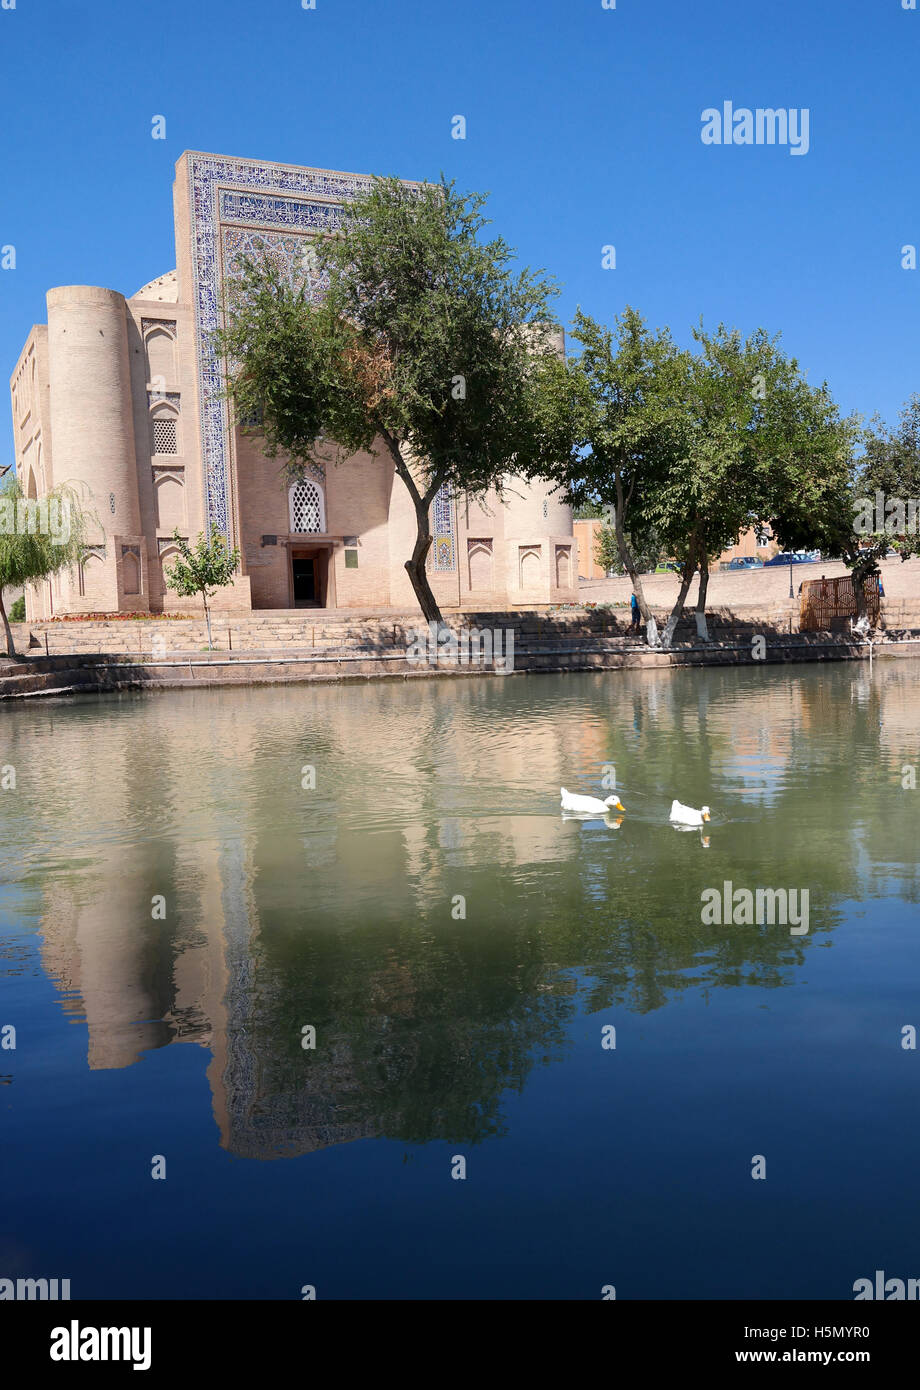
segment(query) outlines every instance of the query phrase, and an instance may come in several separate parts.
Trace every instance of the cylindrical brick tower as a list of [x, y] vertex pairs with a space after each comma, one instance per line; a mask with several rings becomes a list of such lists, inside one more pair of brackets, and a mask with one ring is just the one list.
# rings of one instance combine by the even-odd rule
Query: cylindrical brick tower
[[51, 425], [54, 444], [53, 462], [55, 482], [85, 483], [93, 495], [93, 505], [109, 541], [116, 535], [135, 536], [141, 532], [132, 398], [130, 384], [126, 304], [121, 293], [97, 287], [69, 286], [51, 289], [47, 295]]

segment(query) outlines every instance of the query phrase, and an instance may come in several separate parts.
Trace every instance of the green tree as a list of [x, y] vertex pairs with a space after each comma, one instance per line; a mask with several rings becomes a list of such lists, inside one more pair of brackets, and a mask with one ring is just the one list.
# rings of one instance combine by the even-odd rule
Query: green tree
[[778, 339], [759, 329], [745, 340], [738, 330], [721, 325], [711, 334], [701, 325], [693, 332], [699, 351], [680, 354], [671, 381], [680, 380], [677, 425], [680, 442], [646, 501], [645, 517], [682, 565], [679, 593], [662, 635], [662, 646], [670, 647], [694, 572], [700, 575], [695, 612], [698, 636], [707, 640], [706, 605], [710, 562], [751, 523], [751, 516], [770, 523], [782, 539], [792, 513], [800, 545], [815, 545], [837, 479], [847, 477], [852, 455], [853, 422], [841, 420], [826, 385], [811, 387], [795, 360], [784, 354]]
[[608, 509], [620, 566], [629, 574], [646, 625], [652, 618], [640, 577], [637, 555], [650, 540], [649, 499], [670, 465], [677, 438], [675, 374], [678, 352], [666, 330], [651, 334], [638, 312], [628, 306], [610, 330], [579, 310], [573, 322], [572, 335], [581, 346], [581, 353], [570, 361], [543, 369], [549, 383], [540, 400], [551, 403], [552, 418], [544, 431], [552, 443], [552, 477], [562, 485], [576, 510], [590, 504]]
[[16, 656], [13, 636], [2, 596], [4, 588], [36, 583], [80, 562], [83, 557], [88, 529], [96, 520], [94, 515], [84, 504], [79, 492], [69, 484], [61, 484], [39, 499], [26, 499], [18, 479], [10, 477], [0, 491], [0, 613], [5, 631], [8, 656]]
[[394, 179], [380, 180], [344, 207], [340, 232], [315, 243], [315, 263], [329, 283], [319, 302], [310, 280], [294, 281], [271, 262], [247, 262], [225, 314], [226, 328], [217, 338], [228, 362], [228, 388], [241, 418], [261, 409], [267, 455], [284, 454], [289, 474], [382, 445], [409, 494], [416, 517], [416, 540], [405, 566], [424, 617], [440, 622], [441, 616], [425, 570], [431, 545], [430, 506], [441, 488], [478, 497], [493, 488], [502, 493], [508, 474], [539, 474], [557, 422], [540, 394], [555, 378], [540, 371], [541, 360], [555, 356], [548, 304], [556, 291], [542, 273], [513, 269], [513, 252], [502, 239], [481, 240], [483, 196], [461, 196], [450, 183], [409, 187]]
[[209, 651], [212, 646], [211, 622], [209, 602], [220, 588], [230, 584], [239, 565], [240, 553], [238, 549], [230, 550], [226, 541], [216, 524], [212, 524], [209, 538], [200, 532], [193, 549], [175, 530], [173, 538], [181, 553], [166, 573], [167, 586], [186, 598], [201, 594], [206, 618]]
[[756, 477], [751, 467], [751, 445], [757, 429], [757, 382], [761, 380], [770, 344], [762, 333], [745, 343], [737, 331], [720, 326], [715, 335], [707, 335], [701, 326], [693, 333], [701, 351], [679, 353], [670, 377], [679, 403], [676, 427], [680, 444], [669, 454], [669, 464], [647, 500], [646, 515], [680, 565], [679, 591], [662, 634], [662, 646], [671, 646], [694, 573], [699, 575], [696, 618], [698, 636], [708, 638], [705, 613], [710, 560], [736, 539], [756, 501]]
[[[597, 563], [606, 570], [618, 574], [625, 573], [615, 530], [612, 525], [604, 525], [598, 531], [595, 543], [594, 557]], [[643, 573], [654, 569], [664, 556], [664, 552], [653, 531], [640, 546], [627, 534], [626, 543], [634, 559], [638, 572]]]
[[856, 529], [862, 540], [863, 547], [860, 558], [864, 564], [873, 554], [876, 561], [890, 549], [897, 551], [902, 561], [920, 552], [920, 394], [914, 394], [901, 410], [897, 424], [891, 428], [876, 415], [862, 434], [864, 452], [857, 465], [854, 486]]
[[896, 426], [888, 426], [876, 415], [863, 433], [864, 452], [857, 469], [856, 487], [874, 501], [874, 494], [879, 490], [887, 498], [920, 499], [920, 394], [914, 394], [903, 406]]
[[[857, 416], [840, 417], [826, 384], [816, 389], [799, 380], [796, 407], [799, 423], [800, 450], [779, 455], [771, 467], [771, 496], [760, 512], [784, 549], [818, 548], [827, 556], [840, 557], [852, 572], [858, 620], [866, 620], [867, 608], [864, 585], [868, 578], [879, 573], [878, 558], [886, 546], [858, 533], [857, 465], [855, 455], [861, 431]], [[776, 404], [782, 408], [782, 397], [778, 394]]]

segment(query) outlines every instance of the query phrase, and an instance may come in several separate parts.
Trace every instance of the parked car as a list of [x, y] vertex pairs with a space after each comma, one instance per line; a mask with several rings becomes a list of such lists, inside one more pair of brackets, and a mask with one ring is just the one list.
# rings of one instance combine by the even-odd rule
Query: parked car
[[663, 574], [671, 572], [680, 573], [680, 565], [675, 561], [666, 561], [668, 562], [658, 564], [652, 573], [659, 574]]
[[756, 557], [735, 557], [728, 562], [722, 568], [735, 571], [742, 570], [756, 570], [764, 567], [764, 562]]
[[784, 552], [774, 556], [766, 561], [764, 565], [768, 567], [801, 563], [814, 563], [815, 557], [820, 558], [820, 552]]

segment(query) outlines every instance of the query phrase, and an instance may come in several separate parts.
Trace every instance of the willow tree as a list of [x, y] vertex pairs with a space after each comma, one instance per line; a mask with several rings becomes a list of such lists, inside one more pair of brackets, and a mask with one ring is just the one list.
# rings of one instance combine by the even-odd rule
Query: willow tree
[[16, 656], [14, 640], [2, 595], [5, 587], [18, 587], [48, 579], [57, 573], [78, 564], [83, 558], [88, 528], [98, 525], [94, 514], [84, 504], [78, 491], [68, 484], [60, 485], [38, 499], [27, 499], [17, 478], [10, 478], [0, 491], [0, 614], [5, 632], [8, 656]]
[[242, 419], [258, 414], [268, 457], [284, 456], [287, 474], [301, 477], [304, 468], [365, 451], [385, 451], [411, 500], [416, 520], [415, 544], [405, 566], [425, 619], [442, 620], [425, 568], [431, 546], [430, 507], [441, 488], [481, 496], [491, 489], [503, 492], [508, 474], [539, 472], [548, 444], [539, 419], [540, 359], [554, 355], [548, 304], [557, 291], [541, 272], [514, 269], [512, 251], [502, 239], [482, 240], [484, 196], [461, 196], [451, 184], [408, 186], [395, 179], [375, 179], [366, 191], [344, 205], [339, 230], [313, 243], [313, 263], [326, 285], [321, 298], [314, 293], [311, 278], [297, 278], [273, 261], [247, 259], [225, 305], [225, 326], [217, 338], [227, 363], [228, 390]]

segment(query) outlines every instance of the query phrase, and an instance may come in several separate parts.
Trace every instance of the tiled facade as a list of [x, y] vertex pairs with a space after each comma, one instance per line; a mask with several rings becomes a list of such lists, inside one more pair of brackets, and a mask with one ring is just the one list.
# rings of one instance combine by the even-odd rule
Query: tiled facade
[[[324, 287], [310, 253], [311, 236], [336, 227], [344, 201], [369, 182], [362, 176], [187, 152], [178, 162], [174, 194], [176, 267], [127, 299], [114, 290], [75, 285], [48, 291], [48, 324], [33, 327], [11, 379], [17, 470], [27, 494], [37, 496], [63, 480], [88, 489], [98, 524], [94, 548], [78, 571], [26, 591], [29, 619], [81, 612], [178, 611], [198, 605], [166, 589], [163, 571], [175, 554], [173, 532], [192, 538], [214, 521], [242, 553], [241, 572], [214, 604], [230, 609], [300, 607], [413, 608], [415, 601], [404, 565], [414, 542], [415, 521], [410, 499], [383, 449], [314, 468], [294, 489], [285, 482], [280, 461], [264, 457], [257, 431], [239, 428], [222, 393], [221, 366], [211, 346], [226, 280], [237, 274], [240, 256], [254, 253], [279, 259], [292, 278], [320, 297]], [[512, 480], [505, 496], [481, 504], [442, 493], [432, 507], [431, 585], [441, 605], [473, 604], [484, 608], [572, 601], [577, 592], [577, 558], [570, 512], [549, 486]]]

